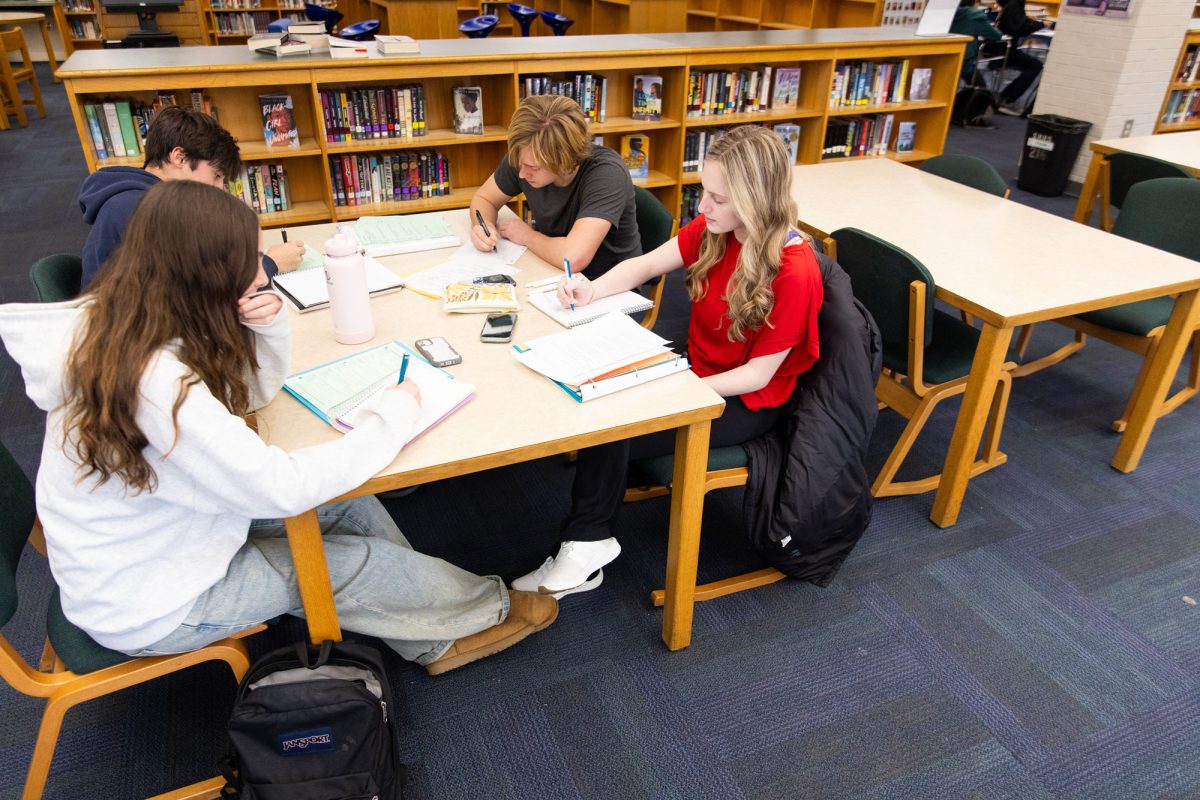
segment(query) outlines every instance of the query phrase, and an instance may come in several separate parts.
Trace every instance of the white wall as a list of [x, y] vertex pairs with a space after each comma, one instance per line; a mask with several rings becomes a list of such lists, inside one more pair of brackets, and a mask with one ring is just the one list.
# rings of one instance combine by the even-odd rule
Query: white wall
[[[1038, 114], [1051, 113], [1093, 122], [1088, 140], [1121, 137], [1126, 120], [1133, 120], [1131, 135], [1151, 135], [1192, 13], [1194, 0], [1134, 0], [1131, 18], [1106, 18], [1060, 11], [1034, 110]], [[1091, 156], [1086, 142], [1070, 176], [1073, 181], [1082, 182]]]

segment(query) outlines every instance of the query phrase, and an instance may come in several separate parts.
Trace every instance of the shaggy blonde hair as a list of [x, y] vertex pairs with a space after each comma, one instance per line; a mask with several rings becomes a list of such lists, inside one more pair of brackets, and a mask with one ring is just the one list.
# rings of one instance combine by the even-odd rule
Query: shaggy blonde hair
[[561, 95], [539, 95], [528, 97], [522, 101], [513, 115], [508, 130], [508, 162], [515, 169], [519, 169], [521, 149], [528, 147], [539, 166], [559, 175], [565, 175], [573, 171], [592, 151], [589, 120], [575, 101]]
[[[722, 287], [731, 323], [727, 334], [730, 341], [746, 342], [747, 331], [756, 330], [765, 323], [774, 303], [772, 284], [779, 271], [783, 249], [793, 222], [798, 218], [796, 205], [790, 194], [790, 171], [787, 151], [780, 137], [768, 129], [755, 126], [735, 127], [710, 146], [705, 161], [721, 164], [726, 176], [730, 203], [746, 230], [746, 237], [728, 286]], [[708, 291], [706, 275], [724, 256], [728, 234], [715, 234], [705, 230], [702, 236], [698, 259], [687, 273], [686, 284], [693, 302], [701, 299]]]

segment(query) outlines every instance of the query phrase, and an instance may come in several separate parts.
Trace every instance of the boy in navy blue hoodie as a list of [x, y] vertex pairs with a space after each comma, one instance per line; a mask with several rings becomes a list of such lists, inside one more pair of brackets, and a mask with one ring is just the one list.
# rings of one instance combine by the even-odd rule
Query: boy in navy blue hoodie
[[[83, 249], [82, 288], [86, 288], [118, 245], [133, 211], [146, 190], [163, 180], [188, 179], [222, 188], [226, 176], [237, 176], [241, 166], [239, 150], [235, 139], [211, 117], [198, 111], [169, 105], [156, 114], [146, 136], [144, 167], [107, 167], [90, 174], [81, 187], [79, 201], [85, 222], [92, 226]], [[303, 254], [303, 244], [294, 242], [277, 245], [268, 251], [263, 263], [268, 276], [295, 269]]]

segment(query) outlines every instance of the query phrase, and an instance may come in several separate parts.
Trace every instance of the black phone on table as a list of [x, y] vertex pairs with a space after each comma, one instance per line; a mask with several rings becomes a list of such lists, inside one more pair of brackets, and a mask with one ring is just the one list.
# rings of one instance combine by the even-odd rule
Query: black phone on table
[[516, 313], [510, 312], [488, 314], [480, 336], [481, 342], [506, 343], [511, 342], [517, 318]]

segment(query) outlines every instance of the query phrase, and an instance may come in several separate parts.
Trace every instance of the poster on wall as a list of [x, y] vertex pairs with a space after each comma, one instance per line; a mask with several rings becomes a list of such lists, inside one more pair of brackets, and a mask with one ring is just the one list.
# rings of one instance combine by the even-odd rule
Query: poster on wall
[[1129, 18], [1132, 8], [1133, 0], [1066, 0], [1061, 9], [1066, 12], [1113, 18]]

